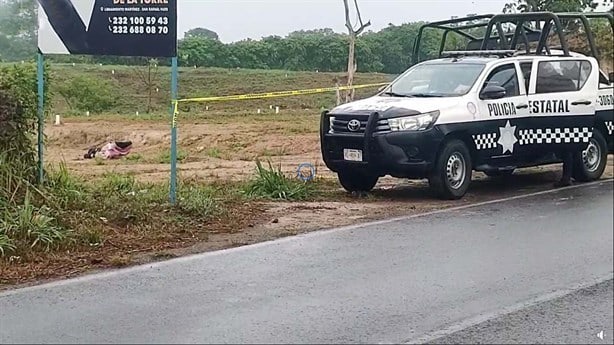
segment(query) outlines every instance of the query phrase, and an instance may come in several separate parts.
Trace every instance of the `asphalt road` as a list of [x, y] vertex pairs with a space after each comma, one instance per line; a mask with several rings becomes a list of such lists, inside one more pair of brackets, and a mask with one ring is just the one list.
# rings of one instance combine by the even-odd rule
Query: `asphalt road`
[[567, 295], [540, 303], [481, 323], [444, 337], [434, 339], [431, 343], [436, 344], [500, 344], [505, 343], [528, 344], [551, 344], [555, 343], [572, 344], [612, 344], [614, 332], [613, 301], [613, 280], [608, 281], [578, 290]]
[[[433, 341], [433, 337], [459, 336], [459, 332], [505, 317], [504, 313], [527, 310], [537, 303], [559, 298], [579, 287], [588, 287], [613, 278], [613, 182], [607, 182], [414, 217], [408, 217], [310, 234], [224, 251], [216, 252], [0, 294], [0, 343], [43, 343], [394, 343], [416, 341]], [[510, 341], [511, 333], [502, 332], [498, 342]], [[558, 334], [552, 341], [568, 339], [565, 334]], [[526, 329], [525, 339], [531, 336], [532, 329]], [[592, 318], [604, 315], [588, 311]]]

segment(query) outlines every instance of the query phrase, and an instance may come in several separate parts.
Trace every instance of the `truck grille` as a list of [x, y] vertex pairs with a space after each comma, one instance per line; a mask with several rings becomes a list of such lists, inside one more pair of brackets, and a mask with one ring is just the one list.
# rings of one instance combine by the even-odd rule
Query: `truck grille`
[[[360, 134], [364, 134], [365, 132], [368, 121], [368, 116], [357, 116], [339, 115], [335, 115], [330, 118], [330, 133], [337, 133]], [[357, 124], [354, 126], [350, 126], [351, 121]]]
[[[364, 135], [368, 123], [369, 117], [368, 115], [334, 115], [329, 118], [329, 134], [345, 134]], [[378, 120], [373, 131], [375, 133], [386, 133], [391, 131], [389, 123], [387, 119]], [[354, 121], [354, 126], [350, 126], [350, 121]]]
[[389, 123], [387, 119], [383, 119], [385, 120], [379, 120], [375, 129], [374, 132], [382, 133], [383, 132], [390, 132], [391, 130]]

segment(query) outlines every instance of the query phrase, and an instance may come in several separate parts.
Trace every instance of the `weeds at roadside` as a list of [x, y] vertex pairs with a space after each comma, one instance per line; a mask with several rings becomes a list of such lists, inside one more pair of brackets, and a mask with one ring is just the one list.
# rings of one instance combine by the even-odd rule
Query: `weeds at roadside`
[[247, 197], [254, 198], [289, 200], [304, 200], [313, 195], [314, 191], [310, 183], [290, 178], [283, 173], [281, 167], [273, 168], [272, 163], [268, 161], [269, 169], [263, 167], [261, 161], [256, 159], [256, 174], [247, 184], [242, 191]]
[[205, 222], [220, 213], [222, 199], [216, 197], [218, 190], [212, 187], [193, 184], [182, 184], [178, 191], [178, 205], [174, 208], [168, 203], [168, 190], [167, 185], [138, 183], [134, 176], [108, 173], [103, 178], [91, 181], [83, 181], [70, 175], [63, 163], [57, 170], [48, 170], [46, 182], [34, 195], [31, 187], [24, 191], [23, 204], [9, 208], [0, 206], [0, 257], [15, 255], [25, 256], [36, 251], [46, 251], [63, 247], [69, 248], [78, 245], [94, 247], [102, 246], [105, 242], [104, 233], [98, 230], [102, 226], [110, 227], [136, 233], [146, 229], [161, 229], [178, 226], [182, 219], [187, 219], [192, 222]]

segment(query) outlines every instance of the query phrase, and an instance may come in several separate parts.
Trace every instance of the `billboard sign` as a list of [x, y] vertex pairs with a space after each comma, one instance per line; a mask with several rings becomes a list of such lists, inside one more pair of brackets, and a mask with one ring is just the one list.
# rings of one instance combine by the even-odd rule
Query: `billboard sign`
[[39, 21], [38, 42], [39, 50], [44, 54], [71, 54], [160, 57], [175, 57], [177, 53], [177, 0], [39, 0]]

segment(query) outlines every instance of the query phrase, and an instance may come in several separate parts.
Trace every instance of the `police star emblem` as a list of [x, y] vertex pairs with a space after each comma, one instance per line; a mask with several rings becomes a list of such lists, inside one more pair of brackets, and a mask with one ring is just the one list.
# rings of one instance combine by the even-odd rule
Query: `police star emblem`
[[508, 152], [513, 155], [514, 145], [519, 141], [515, 135], [516, 126], [511, 126], [510, 121], [508, 120], [505, 127], [499, 127], [500, 135], [499, 139], [498, 144], [502, 146], [503, 154], [505, 154]]

